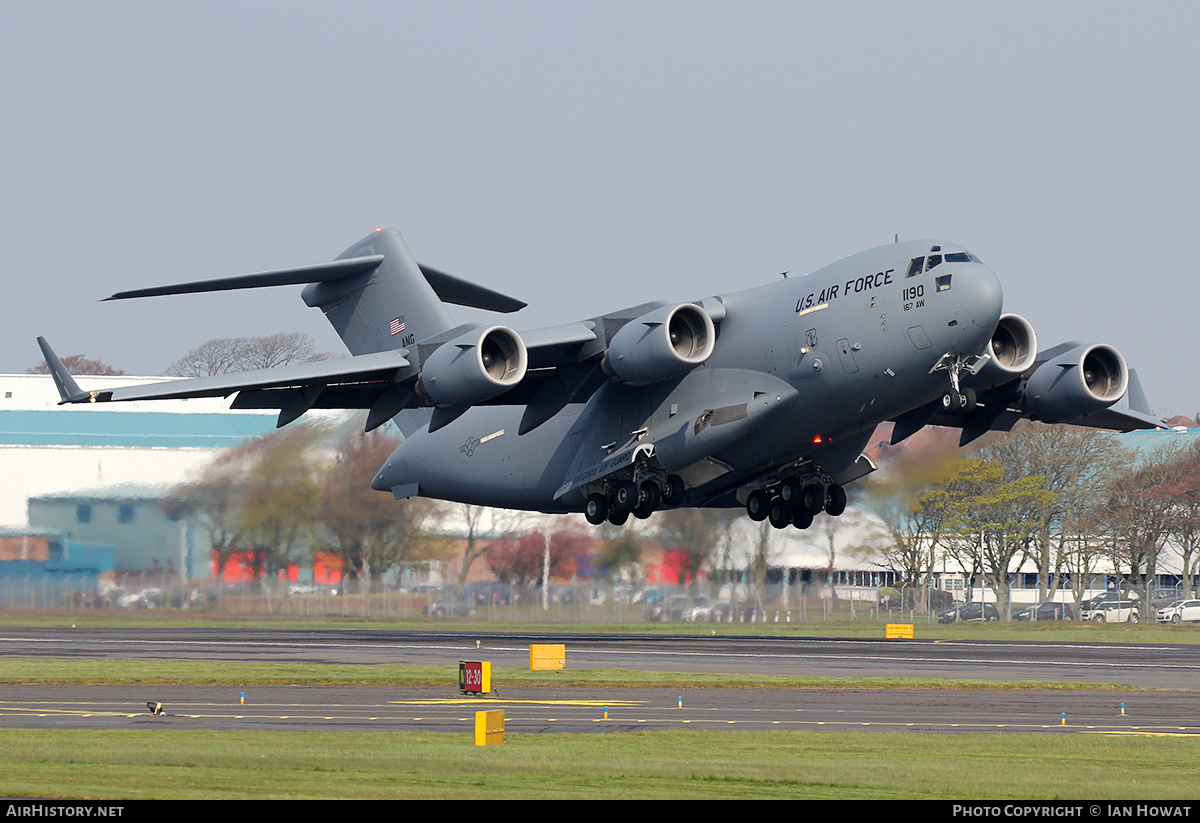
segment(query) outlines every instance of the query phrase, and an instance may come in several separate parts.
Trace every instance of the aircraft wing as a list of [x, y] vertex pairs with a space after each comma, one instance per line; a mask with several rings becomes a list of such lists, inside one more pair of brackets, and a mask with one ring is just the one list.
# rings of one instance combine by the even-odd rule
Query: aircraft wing
[[43, 337], [37, 339], [60, 393], [61, 403], [93, 403], [228, 396], [237, 393], [233, 408], [280, 409], [279, 427], [294, 420], [310, 408], [374, 408], [380, 399], [414, 377], [417, 371], [402, 351], [388, 351], [345, 358], [284, 366], [268, 369], [121, 387], [98, 391], [82, 391]]
[[[44, 338], [37, 339], [60, 394], [60, 404], [221, 397], [237, 394], [232, 409], [279, 409], [278, 427], [290, 423], [311, 408], [369, 409], [367, 430], [375, 428], [403, 410], [431, 405], [416, 394], [415, 385], [420, 369], [410, 351], [402, 349], [252, 371], [128, 386], [99, 391], [82, 391]], [[590, 323], [577, 323], [524, 333], [531, 369], [521, 384], [501, 396], [485, 401], [489, 404], [530, 405], [530, 428], [548, 418], [577, 396], [583, 385], [594, 391], [596, 366], [582, 362], [592, 358], [580, 350], [597, 339]], [[444, 343], [418, 343], [425, 356]], [[454, 419], [462, 409], [443, 413], [438, 420]]]
[[[966, 414], [942, 414], [938, 403], [910, 411], [894, 419], [892, 443], [899, 443], [927, 424], [961, 429], [960, 446], [966, 445], [989, 431], [1009, 431], [1021, 419], [1039, 419], [1031, 410], [1025, 396], [1025, 379], [1029, 373], [1010, 382], [978, 392], [978, 407]], [[1135, 370], [1129, 368], [1126, 394], [1107, 408], [1086, 411], [1053, 422], [1123, 432], [1167, 427], [1166, 422], [1151, 413]], [[1066, 350], [1072, 343], [1051, 349], [1048, 354]]]
[[[472, 335], [480, 328], [476, 323], [455, 328], [407, 348], [261, 370], [83, 392], [42, 337], [38, 340], [64, 403], [88, 403], [229, 396], [236, 393], [233, 409], [279, 409], [278, 427], [296, 420], [310, 408], [368, 409], [367, 431], [374, 429], [405, 409], [433, 408], [430, 432], [451, 422], [473, 405], [526, 405], [519, 432], [523, 434], [544, 423], [569, 403], [585, 403], [607, 379], [599, 366], [612, 336], [630, 321], [665, 304], [651, 302], [590, 320], [529, 331], [519, 334], [527, 355], [527, 371], [518, 384], [479, 400], [442, 402], [417, 393], [418, 380], [430, 357], [445, 346], [460, 350], [477, 344]], [[118, 293], [107, 299], [116, 299], [337, 280], [372, 270], [380, 262], [377, 255], [294, 269], [261, 272], [230, 278]], [[511, 311], [518, 307], [517, 302], [482, 289], [427, 267], [422, 271], [443, 297], [464, 304]], [[705, 310], [718, 322], [724, 317], [724, 307], [718, 300], [701, 301]]]

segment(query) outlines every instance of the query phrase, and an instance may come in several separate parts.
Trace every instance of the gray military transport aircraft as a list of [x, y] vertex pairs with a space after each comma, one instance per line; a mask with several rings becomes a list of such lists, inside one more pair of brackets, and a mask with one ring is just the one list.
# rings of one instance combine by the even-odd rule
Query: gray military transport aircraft
[[312, 409], [367, 409], [367, 431], [392, 419], [405, 437], [371, 484], [399, 499], [414, 496], [542, 512], [584, 512], [589, 522], [618, 524], [673, 507], [744, 507], [751, 519], [805, 529], [817, 514], [840, 515], [846, 506], [845, 485], [875, 470], [864, 451], [879, 424], [893, 420], [893, 443], [929, 425], [959, 427], [963, 445], [992, 429], [1008, 430], [1021, 418], [1128, 431], [1165, 425], [1151, 414], [1135, 375], [1112, 346], [1071, 342], [1039, 352], [1033, 327], [1019, 315], [1002, 313], [1002, 290], [994, 272], [961, 246], [939, 241], [899, 242], [856, 254], [804, 276], [783, 277], [756, 288], [688, 302], [651, 302], [584, 321], [519, 334], [505, 325], [454, 325], [443, 303], [512, 313], [525, 303], [416, 263], [397, 231], [378, 229], [332, 262], [114, 294], [108, 300], [284, 285], [302, 285], [305, 304], [322, 310], [352, 353], [350, 358], [92, 392], [81, 390], [42, 337], [38, 340], [65, 404], [235, 395], [233, 409], [279, 409], [279, 427]]

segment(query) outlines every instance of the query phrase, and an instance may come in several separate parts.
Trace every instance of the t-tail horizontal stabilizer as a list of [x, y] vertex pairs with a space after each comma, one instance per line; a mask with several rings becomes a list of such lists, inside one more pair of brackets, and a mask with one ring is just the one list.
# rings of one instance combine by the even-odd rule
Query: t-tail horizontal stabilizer
[[[149, 287], [118, 292], [103, 300], [108, 301], [147, 297], [211, 292], [291, 285], [305, 285], [317, 283], [335, 283], [374, 271], [386, 259], [382, 253], [335, 260], [331, 262], [163, 286]], [[427, 266], [420, 266], [420, 271], [439, 299], [444, 302], [503, 313], [512, 313], [525, 307], [527, 303]]]

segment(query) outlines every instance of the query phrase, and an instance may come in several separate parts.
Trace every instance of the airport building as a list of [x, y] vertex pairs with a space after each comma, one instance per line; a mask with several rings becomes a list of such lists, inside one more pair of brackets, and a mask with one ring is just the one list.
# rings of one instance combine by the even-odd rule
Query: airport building
[[[109, 567], [121, 571], [142, 571], [170, 565], [195, 577], [209, 576], [207, 555], [186, 522], [171, 522], [160, 505], [169, 492], [223, 450], [275, 430], [275, 413], [232, 411], [226, 398], [87, 405], [58, 406], [58, 394], [49, 375], [0, 375], [0, 526], [20, 533], [69, 536], [70, 540], [109, 546], [113, 556]], [[79, 377], [79, 382], [87, 390], [168, 379], [125, 377]]]

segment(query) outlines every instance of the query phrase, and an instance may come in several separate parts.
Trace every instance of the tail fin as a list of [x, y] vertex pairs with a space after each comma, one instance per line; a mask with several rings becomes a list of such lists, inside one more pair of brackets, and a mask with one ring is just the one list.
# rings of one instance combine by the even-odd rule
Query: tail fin
[[370, 271], [337, 281], [313, 282], [304, 289], [302, 296], [307, 305], [320, 309], [354, 355], [407, 347], [451, 329], [455, 324], [397, 232], [380, 230], [363, 239], [340, 255], [338, 260], [377, 256], [381, 258], [378, 266]]

